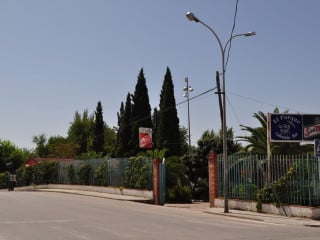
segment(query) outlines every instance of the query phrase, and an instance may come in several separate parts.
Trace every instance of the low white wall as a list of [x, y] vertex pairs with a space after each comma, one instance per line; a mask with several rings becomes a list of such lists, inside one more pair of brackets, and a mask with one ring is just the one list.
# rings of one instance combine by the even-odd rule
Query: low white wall
[[[274, 204], [262, 204], [262, 207], [261, 212], [264, 213], [274, 214], [291, 217], [296, 217], [316, 219], [320, 219], [320, 208], [318, 207], [296, 206], [290, 205], [286, 205], [281, 208], [277, 208]], [[229, 198], [228, 203], [230, 209], [241, 210], [248, 211], [257, 212], [256, 203], [255, 201], [250, 201], [230, 199]], [[215, 207], [219, 207], [223, 208], [224, 206], [224, 199], [217, 198], [216, 200], [215, 198]]]
[[38, 189], [56, 189], [73, 190], [86, 191], [97, 192], [114, 194], [132, 196], [147, 198], [151, 200], [153, 200], [153, 191], [151, 190], [128, 189], [127, 188], [105, 187], [96, 186], [76, 185], [54, 184], [49, 184], [47, 185], [36, 185], [32, 186], [22, 187], [15, 188], [15, 191], [34, 191]]

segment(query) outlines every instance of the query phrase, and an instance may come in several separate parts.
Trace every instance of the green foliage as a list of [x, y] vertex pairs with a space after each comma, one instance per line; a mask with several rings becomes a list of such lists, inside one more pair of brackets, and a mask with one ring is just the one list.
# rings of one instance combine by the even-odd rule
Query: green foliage
[[168, 149], [155, 149], [153, 150], [149, 150], [146, 152], [140, 153], [139, 156], [145, 156], [151, 158], [156, 158], [163, 159], [166, 155], [166, 154], [168, 151]]
[[73, 165], [74, 164], [69, 164], [67, 168], [67, 174], [69, 181], [70, 184], [74, 184], [75, 183], [75, 179], [76, 175], [75, 169]]
[[151, 111], [150, 103], [149, 102], [148, 89], [146, 85], [146, 80], [144, 74], [143, 68], [141, 68], [138, 77], [137, 82], [134, 93], [131, 98], [132, 102], [132, 112], [131, 119], [132, 123], [131, 126], [132, 130], [129, 143], [130, 151], [132, 156], [136, 155], [141, 150], [139, 147], [139, 127], [152, 128]]
[[79, 168], [77, 174], [79, 178], [79, 183], [83, 185], [89, 185], [90, 181], [91, 174], [92, 168], [91, 164], [87, 162], [84, 162]]
[[181, 144], [179, 126], [179, 120], [176, 107], [176, 103], [174, 95], [174, 89], [172, 77], [171, 72], [169, 68], [167, 68], [163, 83], [162, 88], [160, 95], [160, 103], [159, 118], [158, 123], [159, 121], [159, 126], [157, 126], [157, 131], [156, 135], [157, 137], [156, 141], [158, 145], [157, 148], [161, 149], [166, 148], [168, 149], [168, 156], [181, 156]]
[[41, 184], [45, 184], [56, 183], [57, 181], [59, 164], [55, 161], [44, 161], [35, 165], [21, 168], [17, 172], [17, 183], [20, 187], [22, 185]]
[[104, 160], [106, 161], [103, 161], [97, 169], [96, 169], [94, 177], [95, 177], [95, 183], [98, 185], [103, 186], [107, 186], [108, 184], [108, 180], [107, 182], [108, 177], [108, 173], [109, 169], [108, 164], [108, 160]]
[[116, 155], [119, 157], [129, 157], [130, 155], [130, 151], [129, 144], [132, 132], [132, 125], [131, 127], [132, 121], [131, 123], [132, 115], [132, 110], [131, 95], [129, 92], [127, 95], [125, 106], [124, 106], [123, 102], [121, 103], [120, 112], [116, 115], [118, 115], [118, 121], [117, 142], [117, 151]]
[[191, 202], [192, 194], [190, 183], [187, 177], [184, 165], [182, 163], [179, 157], [169, 157], [169, 158], [165, 160], [166, 172], [166, 198], [167, 202]]
[[[186, 168], [186, 173], [191, 183], [193, 196], [194, 199], [208, 201], [209, 199], [209, 194], [208, 171], [208, 162], [207, 157], [210, 151], [214, 151], [218, 154], [221, 154], [223, 152], [222, 137], [222, 131], [215, 133], [212, 129], [211, 131], [207, 130], [202, 135], [198, 143], [198, 147], [194, 153], [193, 151], [191, 157], [188, 153], [181, 158], [183, 164]], [[228, 140], [227, 142], [228, 154], [231, 154], [239, 151], [240, 145], [234, 141], [233, 132], [231, 127], [227, 132]]]
[[286, 191], [285, 191], [288, 186], [288, 184], [291, 180], [291, 179], [296, 177], [297, 175], [297, 171], [295, 167], [291, 167], [287, 173], [281, 177], [276, 181], [268, 185], [263, 188], [256, 194], [257, 206], [257, 211], [261, 211], [262, 203], [275, 203], [279, 208], [279, 201], [284, 202], [286, 198]]
[[96, 153], [103, 153], [104, 151], [104, 144], [105, 140], [104, 133], [105, 135], [104, 128], [105, 124], [103, 118], [103, 114], [101, 102], [99, 101], [96, 108], [95, 115], [95, 121], [94, 136], [93, 147]]
[[128, 164], [125, 170], [125, 182], [124, 180], [125, 187], [131, 188], [144, 189], [151, 189], [151, 163], [147, 160], [141, 157], [136, 157], [138, 158], [130, 158], [128, 162]]
[[17, 147], [9, 141], [2, 141], [0, 138], [0, 173], [3, 172], [8, 171], [12, 173], [22, 165], [24, 161], [28, 158], [29, 154], [26, 150], [22, 150]]
[[47, 139], [45, 134], [41, 134], [37, 136], [34, 136], [33, 139], [33, 143], [37, 144], [36, 145], [36, 147], [35, 151], [36, 155], [40, 157], [47, 156], [49, 151], [48, 152]]
[[189, 203], [190, 203], [192, 199], [191, 200], [192, 194], [191, 187], [187, 185], [181, 185], [180, 181], [178, 181], [177, 185], [167, 189], [166, 197], [166, 201], [169, 202]]
[[70, 143], [77, 144], [80, 146], [79, 152], [81, 153], [85, 153], [90, 150], [93, 144], [93, 136], [94, 128], [95, 124], [93, 115], [89, 115], [88, 110], [85, 110], [81, 116], [76, 110], [75, 114], [74, 119], [68, 131], [68, 139]]
[[256, 195], [259, 190], [258, 186], [252, 183], [248, 182], [246, 183], [239, 184], [234, 187], [233, 187], [232, 191], [232, 195], [235, 195], [237, 198], [249, 200], [248, 199], [254, 200], [256, 199]]
[[34, 175], [35, 182], [33, 183], [38, 184], [39, 184], [46, 183], [44, 184], [54, 183], [56, 182], [58, 175], [58, 170], [59, 166], [58, 162], [54, 161], [44, 161], [34, 166], [35, 168], [35, 177]]
[[35, 170], [34, 166], [31, 166], [23, 168], [22, 176], [21, 181], [21, 183], [24, 183], [22, 184], [28, 186], [31, 185], [33, 182], [34, 184], [34, 174]]
[[8, 173], [0, 173], [0, 189], [3, 189], [8, 188], [9, 178], [9, 177]]

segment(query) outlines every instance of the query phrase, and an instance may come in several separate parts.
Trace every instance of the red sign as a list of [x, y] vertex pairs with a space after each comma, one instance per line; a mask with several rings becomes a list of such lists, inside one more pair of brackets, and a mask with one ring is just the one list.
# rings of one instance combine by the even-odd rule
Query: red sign
[[152, 148], [152, 129], [150, 128], [139, 128], [139, 144], [140, 148]]

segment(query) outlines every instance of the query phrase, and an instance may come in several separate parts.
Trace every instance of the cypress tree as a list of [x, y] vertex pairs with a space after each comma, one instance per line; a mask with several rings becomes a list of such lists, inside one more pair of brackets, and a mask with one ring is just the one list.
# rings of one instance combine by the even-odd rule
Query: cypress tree
[[138, 76], [137, 82], [134, 93], [132, 97], [132, 131], [130, 140], [129, 144], [131, 152], [131, 155], [136, 155], [142, 149], [139, 149], [139, 127], [152, 128], [151, 109], [149, 101], [148, 90], [146, 84], [146, 80], [144, 74], [142, 67]]
[[132, 110], [131, 101], [131, 95], [132, 94], [128, 93], [126, 99], [125, 107], [122, 101], [122, 104], [121, 102], [120, 115], [118, 112], [118, 127], [119, 125], [117, 138], [118, 144], [117, 156], [120, 157], [126, 157], [130, 156], [129, 142], [131, 137], [131, 114]]
[[103, 118], [103, 114], [101, 102], [99, 101], [96, 108], [95, 115], [95, 123], [94, 138], [94, 142], [93, 147], [95, 152], [98, 153], [102, 153], [104, 150], [104, 145], [105, 139], [104, 128], [105, 124]]
[[159, 123], [157, 137], [158, 147], [160, 149], [167, 148], [168, 150], [167, 154], [170, 156], [177, 155], [177, 157], [181, 153], [179, 125], [179, 119], [177, 113], [176, 104], [174, 94], [174, 89], [171, 72], [168, 66], [167, 68], [160, 96]]
[[158, 141], [157, 141], [159, 121], [159, 112], [157, 108], [154, 108], [153, 113], [152, 119], [153, 125], [153, 143], [154, 141], [153, 145], [155, 145], [152, 147], [157, 148], [158, 148]]

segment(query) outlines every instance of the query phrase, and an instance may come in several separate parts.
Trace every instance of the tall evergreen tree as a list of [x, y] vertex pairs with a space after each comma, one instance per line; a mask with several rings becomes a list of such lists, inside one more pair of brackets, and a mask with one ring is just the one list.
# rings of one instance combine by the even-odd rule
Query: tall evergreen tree
[[152, 128], [151, 109], [149, 101], [148, 90], [146, 84], [146, 80], [144, 75], [143, 68], [141, 68], [138, 78], [134, 93], [132, 97], [133, 104], [132, 105], [132, 131], [130, 140], [129, 144], [131, 152], [131, 155], [136, 155], [142, 149], [139, 149], [139, 127]]
[[153, 113], [152, 119], [153, 125], [153, 144], [155, 149], [158, 148], [159, 143], [158, 143], [157, 139], [159, 124], [159, 112], [157, 108], [154, 108]]
[[176, 103], [174, 95], [174, 88], [173, 84], [172, 77], [169, 67], [167, 67], [162, 88], [160, 95], [160, 99], [159, 122], [157, 138], [158, 146], [159, 149], [163, 148], [167, 148], [169, 156], [177, 155], [177, 156], [181, 154], [180, 138], [179, 125], [179, 119], [177, 114]]
[[120, 157], [126, 157], [130, 156], [130, 152], [129, 143], [131, 136], [131, 131], [132, 133], [131, 126], [132, 105], [131, 102], [131, 95], [129, 92], [127, 95], [125, 106], [124, 106], [123, 102], [121, 103], [120, 112], [119, 114], [118, 112], [118, 123], [117, 144], [117, 156]]
[[102, 106], [100, 101], [99, 101], [96, 108], [95, 115], [95, 121], [94, 138], [93, 147], [95, 152], [98, 153], [103, 153], [104, 151], [105, 134], [104, 133], [105, 124], [103, 118], [103, 111]]

